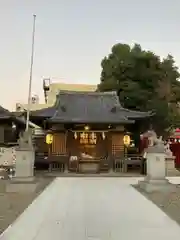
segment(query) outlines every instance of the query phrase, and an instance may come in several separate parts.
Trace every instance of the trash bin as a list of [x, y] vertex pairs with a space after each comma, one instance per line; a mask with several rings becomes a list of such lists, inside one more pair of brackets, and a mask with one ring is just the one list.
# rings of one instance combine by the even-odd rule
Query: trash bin
[[146, 175], [147, 173], [146, 159], [147, 158], [143, 158], [142, 161], [141, 169], [141, 173], [142, 175]]

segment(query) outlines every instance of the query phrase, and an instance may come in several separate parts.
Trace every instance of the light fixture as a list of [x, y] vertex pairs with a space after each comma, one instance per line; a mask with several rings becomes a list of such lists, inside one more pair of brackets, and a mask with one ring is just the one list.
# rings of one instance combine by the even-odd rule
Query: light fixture
[[89, 131], [89, 129], [90, 129], [88, 125], [87, 125], [84, 127], [85, 131]]
[[46, 137], [46, 143], [49, 144], [47, 145], [52, 144], [53, 140], [53, 135], [51, 134], [47, 134]]
[[123, 142], [125, 146], [129, 146], [130, 144], [130, 142], [131, 140], [129, 135], [124, 135], [123, 140]]

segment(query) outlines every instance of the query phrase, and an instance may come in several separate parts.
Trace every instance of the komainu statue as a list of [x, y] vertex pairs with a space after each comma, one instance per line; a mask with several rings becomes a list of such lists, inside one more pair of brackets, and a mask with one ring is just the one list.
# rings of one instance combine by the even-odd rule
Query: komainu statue
[[148, 147], [153, 146], [155, 143], [157, 139], [157, 135], [155, 131], [151, 130], [148, 131], [143, 134], [143, 138], [147, 138], [148, 140]]

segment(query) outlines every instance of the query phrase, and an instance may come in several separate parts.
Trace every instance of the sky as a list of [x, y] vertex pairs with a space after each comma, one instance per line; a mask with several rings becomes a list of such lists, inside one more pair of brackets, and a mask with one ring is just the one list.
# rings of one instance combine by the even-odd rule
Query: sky
[[85, 0], [0, 0], [0, 105], [11, 110], [15, 107], [15, 102], [27, 102], [31, 50], [33, 14], [37, 15], [36, 22], [35, 45], [34, 60], [32, 82], [32, 94], [38, 94], [43, 103], [43, 93], [42, 88], [43, 78], [50, 78], [52, 82], [78, 83], [97, 84], [100, 82], [101, 67], [101, 60], [110, 53], [112, 46], [117, 43], [125, 43], [129, 44], [138, 43], [145, 49], [150, 50], [163, 57], [169, 53], [173, 55], [176, 61], [177, 66], [180, 67], [180, 0], [174, 0], [168, 1], [162, 0]]

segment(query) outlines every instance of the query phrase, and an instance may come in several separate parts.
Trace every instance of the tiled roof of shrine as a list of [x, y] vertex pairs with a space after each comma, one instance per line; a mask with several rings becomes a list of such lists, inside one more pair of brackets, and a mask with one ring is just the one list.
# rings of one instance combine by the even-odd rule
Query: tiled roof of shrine
[[31, 112], [31, 116], [49, 118], [51, 122], [68, 123], [130, 123], [134, 120], [149, 117], [152, 115], [150, 112], [142, 112], [129, 110], [122, 107], [117, 96], [116, 92], [88, 92], [66, 91], [60, 91], [57, 97], [55, 105], [52, 107], [46, 108], [39, 110]]

